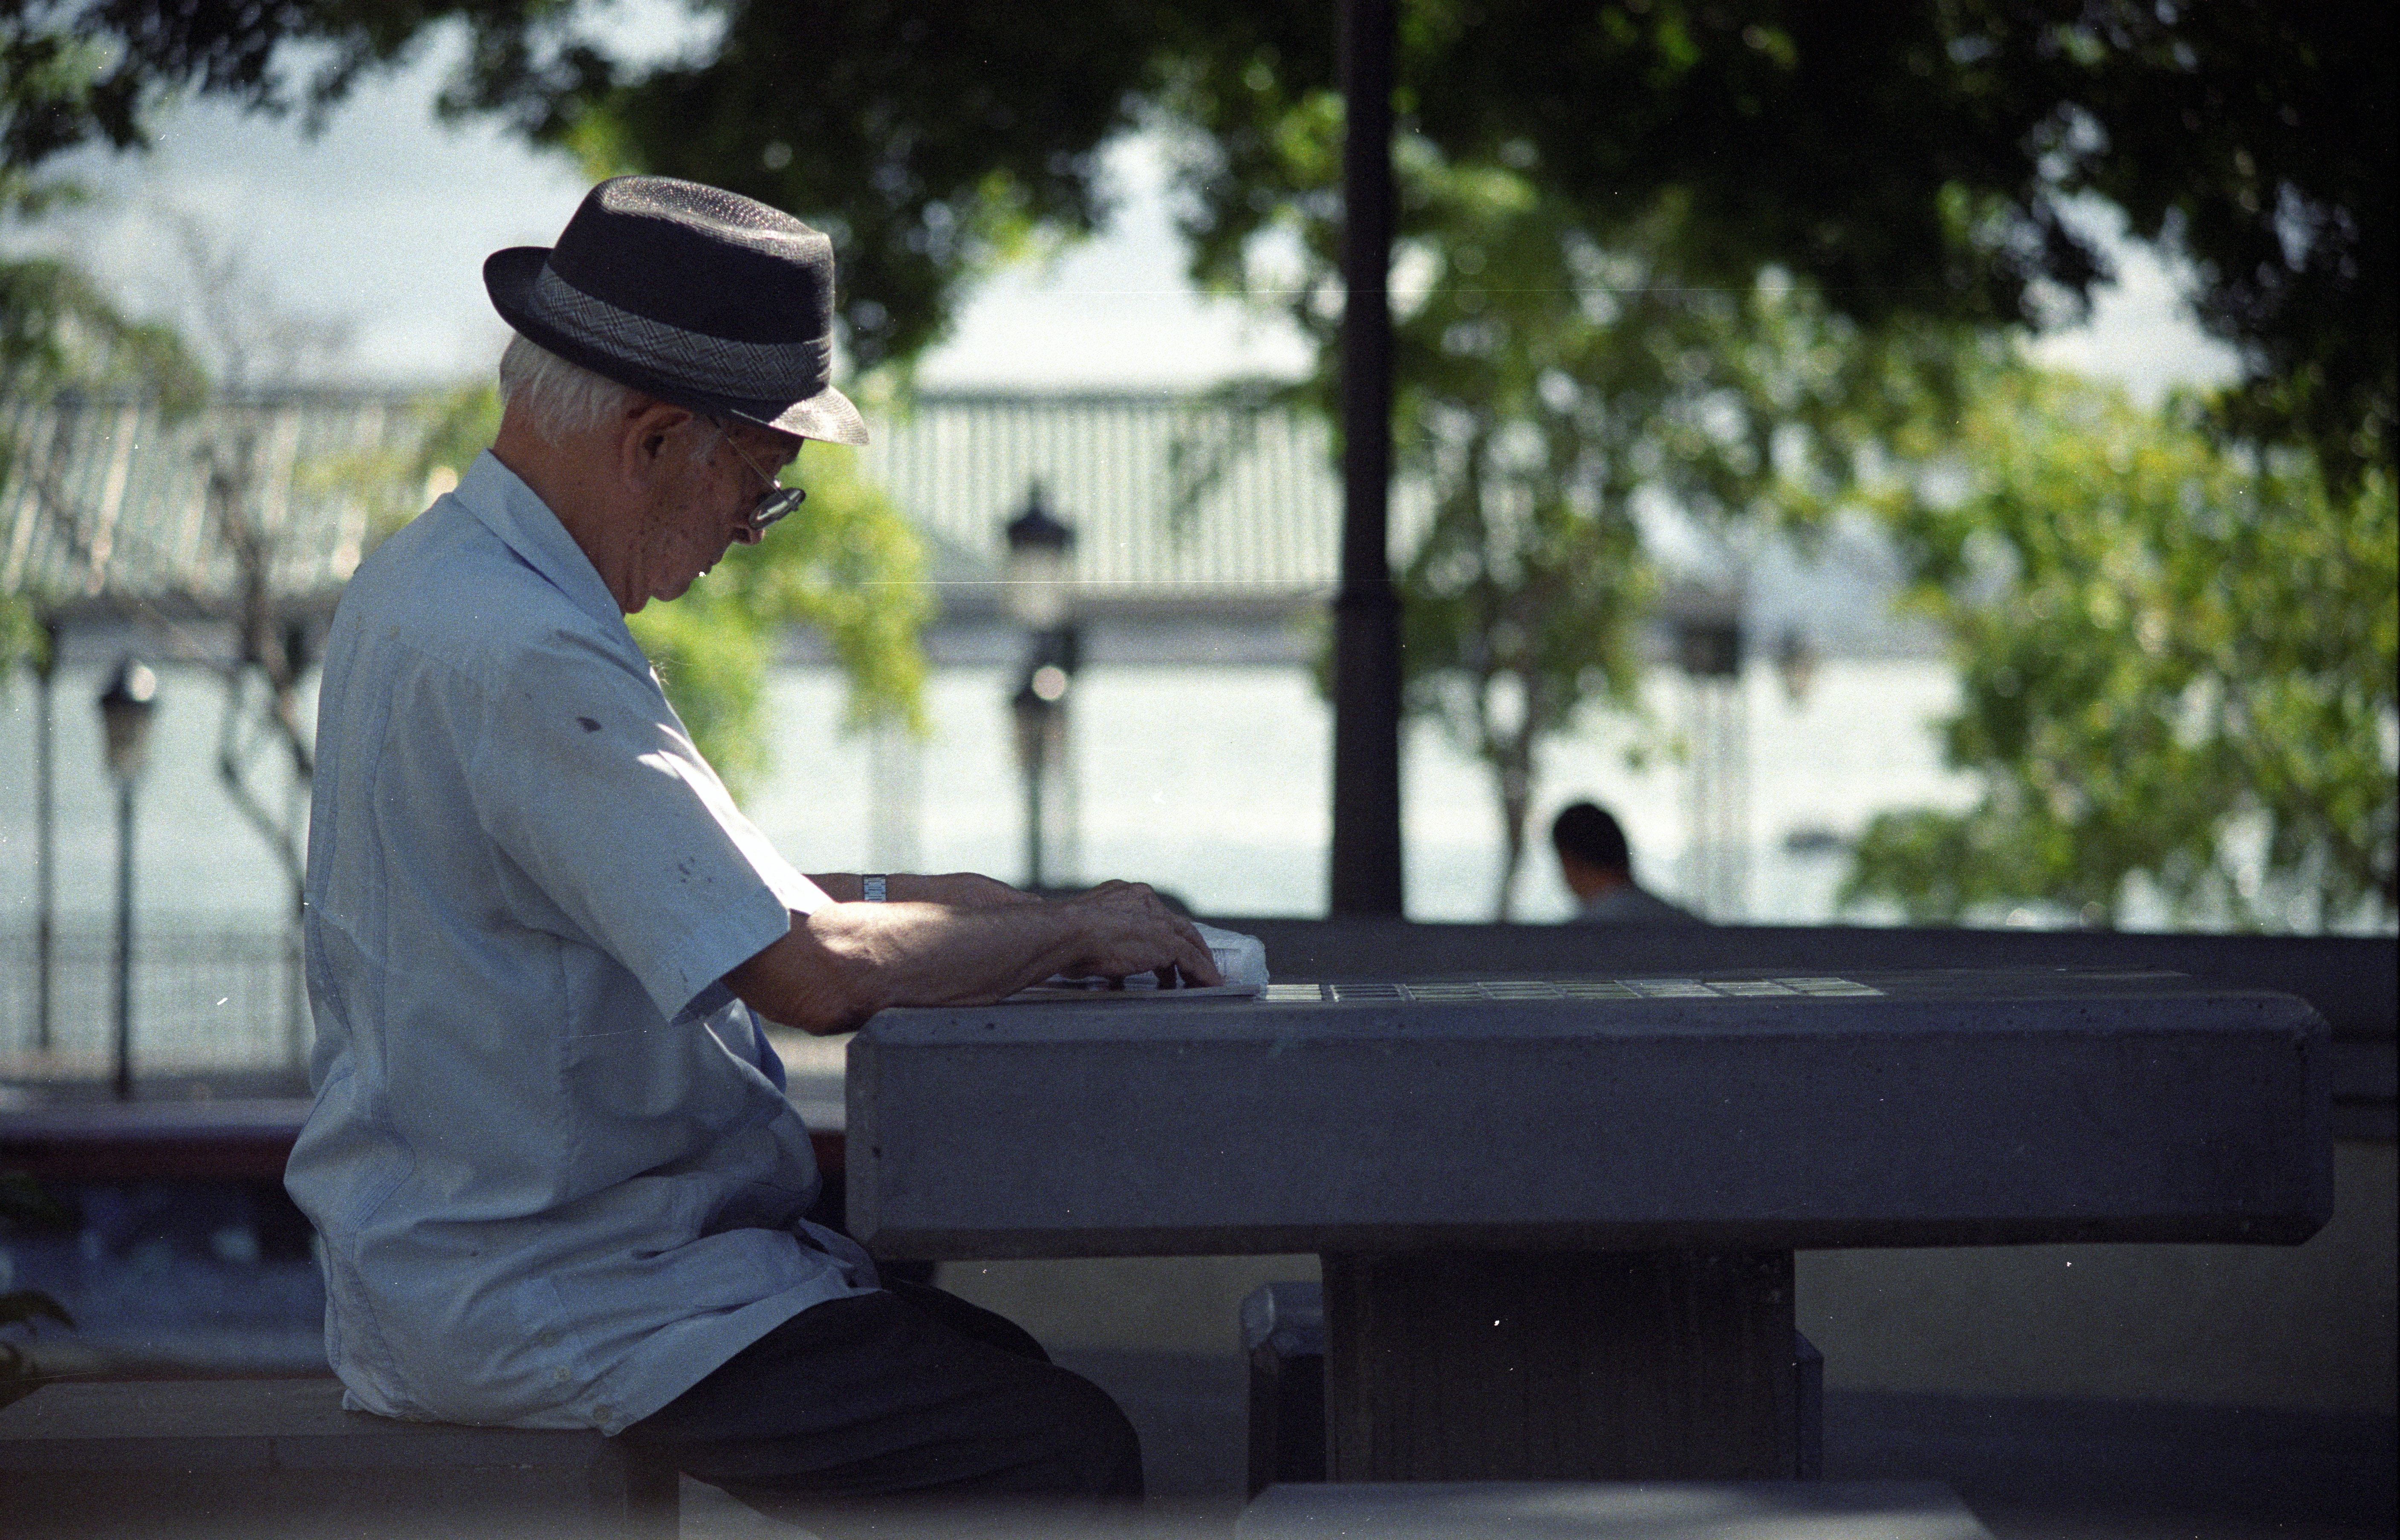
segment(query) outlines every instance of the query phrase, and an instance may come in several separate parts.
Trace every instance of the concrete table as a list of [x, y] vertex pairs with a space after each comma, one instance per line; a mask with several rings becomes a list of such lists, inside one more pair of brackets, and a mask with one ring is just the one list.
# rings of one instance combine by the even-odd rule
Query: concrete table
[[1275, 986], [1259, 1001], [1152, 999], [885, 1012], [853, 1039], [847, 1075], [851, 1227], [881, 1256], [942, 1259], [1319, 1252], [1325, 1264], [1329, 1471], [1335, 1480], [1772, 1479], [1794, 1474], [1793, 1249], [2121, 1240], [2298, 1244], [2326, 1221], [2333, 1203], [2326, 1028], [2305, 1002], [2159, 974], [1960, 971], [1837, 976], [1750, 974]]

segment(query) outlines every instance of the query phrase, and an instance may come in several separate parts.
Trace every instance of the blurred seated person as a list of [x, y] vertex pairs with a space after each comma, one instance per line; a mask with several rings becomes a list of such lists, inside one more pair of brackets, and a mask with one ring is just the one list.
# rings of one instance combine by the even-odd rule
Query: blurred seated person
[[1560, 811], [1552, 825], [1551, 836], [1563, 880], [1578, 902], [1575, 922], [1609, 924], [1642, 923], [1701, 923], [1698, 917], [1645, 890], [1633, 879], [1628, 841], [1617, 820], [1608, 811], [1589, 801], [1579, 801]]

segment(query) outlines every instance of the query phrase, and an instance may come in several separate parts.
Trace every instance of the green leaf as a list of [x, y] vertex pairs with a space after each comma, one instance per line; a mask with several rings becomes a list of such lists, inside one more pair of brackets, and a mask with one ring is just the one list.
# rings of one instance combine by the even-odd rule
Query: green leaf
[[1964, 813], [1919, 810], [1879, 817], [1858, 844], [1845, 901], [1893, 901], [1913, 918], [1957, 920], [2027, 904], [2093, 923], [2113, 923], [2135, 893], [2148, 893], [2179, 923], [2298, 931], [2389, 921], [2394, 913], [2395, 772], [2400, 772], [2394, 682], [2400, 649], [2400, 535], [2391, 475], [2378, 469], [2339, 490], [2305, 451], [2230, 448], [2206, 429], [2200, 402], [2173, 402], [2154, 413], [2074, 377], [2014, 370], [1970, 404], [1955, 438], [1953, 470], [1968, 481], [1964, 496], [1900, 495], [1885, 504], [1915, 575], [1914, 606], [1947, 630], [1960, 671], [1962, 705], [1943, 726], [1948, 762], [1983, 782], [1982, 799]]

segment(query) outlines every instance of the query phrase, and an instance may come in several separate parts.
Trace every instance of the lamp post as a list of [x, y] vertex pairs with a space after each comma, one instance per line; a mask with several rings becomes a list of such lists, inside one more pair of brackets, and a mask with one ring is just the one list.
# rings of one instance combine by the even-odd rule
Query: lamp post
[[1044, 806], [1048, 793], [1047, 770], [1059, 756], [1064, 738], [1063, 702], [1066, 688], [1064, 672], [1053, 664], [1032, 669], [1011, 699], [1016, 751], [1022, 775], [1027, 852], [1025, 864], [1027, 888], [1038, 891], [1057, 874], [1046, 871], [1044, 860]]
[[61, 638], [61, 629], [55, 620], [46, 620], [37, 667], [35, 804], [36, 808], [35, 881], [36, 894], [36, 982], [35, 1046], [38, 1054], [48, 1055], [53, 1043], [53, 979], [55, 950], [56, 845], [55, 837], [54, 715], [56, 674]]
[[1345, 112], [1342, 259], [1344, 296], [1340, 333], [1343, 502], [1341, 588], [1334, 606], [1332, 821], [1329, 892], [1332, 915], [1403, 915], [1399, 753], [1402, 698], [1399, 600], [1390, 574], [1387, 551], [1394, 348], [1389, 290], [1396, 208], [1391, 148], [1398, 8], [1393, 0], [1344, 0], [1340, 8], [1339, 76]]
[[1745, 906], [1748, 828], [1748, 770], [1746, 703], [1741, 685], [1746, 640], [1739, 594], [1689, 585], [1669, 595], [1677, 664], [1685, 677], [1688, 826], [1684, 899], [1702, 915], [1720, 921], [1739, 919]]
[[1080, 635], [1070, 615], [1067, 564], [1074, 543], [1073, 528], [1049, 512], [1038, 480], [1030, 484], [1026, 506], [1003, 526], [1007, 549], [1004, 595], [1006, 611], [1029, 634], [1024, 674], [1010, 702], [1026, 804], [1027, 886], [1037, 890], [1060, 873], [1045, 873], [1045, 813], [1049, 794], [1049, 771], [1064, 759], [1068, 691], [1080, 660]]
[[118, 855], [116, 942], [115, 974], [114, 1094], [118, 1100], [131, 1099], [131, 975], [136, 785], [146, 764], [150, 729], [157, 687], [157, 675], [145, 664], [130, 656], [122, 660], [98, 701], [104, 729], [106, 767], [117, 788]]

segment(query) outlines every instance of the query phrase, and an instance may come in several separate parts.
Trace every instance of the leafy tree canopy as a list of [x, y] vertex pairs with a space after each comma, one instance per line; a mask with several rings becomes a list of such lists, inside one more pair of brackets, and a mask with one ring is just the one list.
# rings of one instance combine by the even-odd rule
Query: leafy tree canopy
[[[1906, 6], [1689, 5], [1632, 0], [1612, 7], [1424, 4], [1402, 7], [1402, 124], [1452, 158], [1521, 167], [1578, 207], [1602, 245], [1621, 245], [1666, 193], [1681, 198], [1688, 233], [1677, 264], [1686, 281], [1742, 284], [1767, 264], [1814, 280], [1834, 310], [1868, 323], [1897, 317], [2043, 323], [2074, 312], [2106, 267], [2066, 212], [2076, 196], [2096, 191], [2123, 206], [2137, 235], [2166, 238], [2197, 266], [2196, 311], [2205, 327], [2240, 347], [2250, 372], [2236, 417], [2245, 430], [2311, 443], [2339, 477], [2392, 457], [2395, 318], [2393, 200], [2392, 12], [2371, 6], [2173, 7], [2098, 0], [1958, 0]], [[1338, 191], [1338, 166], [1291, 156], [1296, 127], [1338, 115], [1328, 36], [1307, 12], [1284, 12], [1248, 37], [1222, 34], [1173, 74], [1163, 100], [1196, 133], [1188, 151], [1198, 270], [1232, 289], [1257, 235], [1295, 217], [1324, 223]]]
[[[2066, 211], [2086, 191], [2114, 198], [2142, 237], [2167, 237], [2195, 263], [2202, 321], [2242, 349], [2253, 381], [2237, 404], [2243, 429], [2314, 443], [2339, 476], [2392, 455], [2394, 339], [2393, 13], [2361, 0], [2306, 7], [2165, 7], [2123, 0], [1935, 0], [1888, 6], [1799, 6], [1774, 0], [1626, 0], [1598, 7], [1530, 0], [1418, 0], [1401, 5], [1401, 126], [1453, 163], [1507, 166], [1575, 205], [1603, 246], [1650, 217], [1662, 194], [1682, 199], [1686, 280], [1744, 284], [1770, 263], [1814, 281], [1834, 310], [1870, 323], [1892, 316], [2046, 322], [2072, 313], [2105, 265]], [[634, 71], [583, 45], [532, 48], [509, 12], [489, 15], [457, 104], [510, 111], [537, 140], [574, 146], [607, 168], [636, 166], [718, 182], [819, 217], [844, 235], [851, 339], [862, 362], [907, 357], [940, 332], [966, 282], [1030, 230], [1082, 233], [1103, 213], [1098, 150], [1137, 123], [1180, 129], [1196, 270], [1229, 284], [1253, 238], [1299, 217], [1330, 228], [1338, 164], [1293, 159], [1291, 141], [1337, 121], [1333, 8], [1210, 0], [1143, 5], [1070, 0], [1034, 27], [970, 0], [828, 5], [817, 0], [722, 0], [722, 43], [704, 59]]]
[[[1606, 246], [1670, 189], [1685, 201], [1690, 279], [1743, 283], [1768, 263], [1815, 281], [1835, 311], [1870, 322], [1890, 315], [2045, 321], [2071, 309], [2103, 270], [2100, 255], [2065, 211], [2084, 191], [2113, 198], [2143, 237], [2166, 237], [2193, 261], [2201, 320], [2242, 350], [2249, 375], [2231, 418], [2243, 432], [2310, 443], [2339, 481], [2393, 457], [2395, 344], [2393, 10], [2368, 0], [2308, 5], [2167, 6], [2149, 0], [1924, 0], [1857, 7], [1766, 0], [1402, 0], [1401, 123], [1452, 162], [1508, 165], [1575, 204]], [[1195, 261], [1202, 275], [1226, 282], [1252, 238], [1294, 216], [1329, 213], [1338, 179], [1285, 153], [1294, 127], [1337, 116], [1333, 8], [1232, 0], [1058, 0], [1036, 23], [972, 0], [698, 0], [722, 29], [697, 58], [631, 63], [604, 40], [602, 9], [565, 0], [18, 1], [0, 9], [0, 173], [18, 180], [78, 143], [141, 144], [145, 116], [176, 91], [215, 92], [272, 110], [324, 108], [363, 71], [400, 58], [432, 26], [463, 23], [470, 43], [449, 107], [506, 114], [535, 141], [580, 151], [596, 169], [643, 168], [713, 181], [816, 218], [841, 236], [852, 354], [865, 365], [908, 358], [940, 334], [968, 283], [1031, 235], [1087, 232], [1106, 212], [1098, 153], [1110, 139], [1143, 123], [1182, 129]]]
[[2016, 371], [1981, 392], [1960, 429], [1947, 473], [1917, 482], [1889, 509], [1916, 579], [1913, 600], [1949, 632], [1964, 699], [1943, 729], [1948, 762], [1981, 778], [1985, 793], [1965, 812], [1918, 810], [1879, 815], [1861, 838], [1845, 897], [1896, 900], [1914, 919], [1953, 920], [2031, 903], [2096, 924], [2114, 924], [2143, 885], [2175, 920], [2290, 930], [2390, 918], [2394, 911], [2395, 772], [2400, 772], [2400, 526], [2392, 475], [2380, 467], [2339, 491], [2303, 454], [2229, 452], [2195, 429], [2190, 402], [2154, 414], [2074, 378]]
[[172, 328], [128, 319], [88, 276], [70, 264], [50, 258], [0, 261], [0, 397], [42, 400], [64, 390], [108, 390], [140, 386], [157, 393], [170, 409], [189, 408], [206, 394], [206, 376]]

